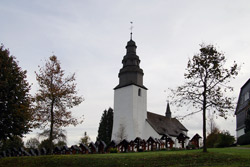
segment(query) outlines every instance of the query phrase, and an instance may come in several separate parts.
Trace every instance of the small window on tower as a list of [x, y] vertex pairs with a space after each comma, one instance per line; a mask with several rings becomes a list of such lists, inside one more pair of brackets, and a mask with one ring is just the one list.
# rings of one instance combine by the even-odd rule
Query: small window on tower
[[141, 89], [139, 87], [138, 92], [138, 96], [141, 96]]

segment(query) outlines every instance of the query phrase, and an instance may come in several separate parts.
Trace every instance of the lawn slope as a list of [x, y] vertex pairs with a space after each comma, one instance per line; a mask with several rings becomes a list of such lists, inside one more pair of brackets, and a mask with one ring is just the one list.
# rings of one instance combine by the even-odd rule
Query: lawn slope
[[27, 157], [16, 157], [4, 158], [0, 159], [0, 167], [65, 167], [76, 167], [80, 166], [85, 167], [105, 166], [110, 167], [121, 166], [125, 166], [129, 167], [134, 166], [147, 166], [151, 167], [158, 166], [250, 166], [250, 149], [224, 148], [218, 149], [209, 149], [207, 153], [202, 153], [201, 150], [172, 151], [159, 151], [153, 152], [131, 153], [104, 154], [74, 155], [59, 155], [49, 156]]

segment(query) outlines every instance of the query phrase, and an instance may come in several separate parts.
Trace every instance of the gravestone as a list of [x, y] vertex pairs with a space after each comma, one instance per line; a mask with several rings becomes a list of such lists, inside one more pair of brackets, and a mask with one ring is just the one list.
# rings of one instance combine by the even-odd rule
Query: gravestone
[[128, 152], [129, 150], [130, 145], [128, 144], [131, 143], [127, 140], [125, 139], [123, 140], [118, 144], [120, 152]]
[[29, 154], [32, 156], [36, 156], [36, 154], [32, 148], [29, 150]]
[[110, 152], [111, 149], [116, 149], [114, 148], [118, 149], [117, 148], [118, 143], [114, 140], [112, 140], [106, 148], [106, 152]]
[[142, 139], [140, 137], [136, 137], [134, 141], [136, 150], [138, 152], [142, 152], [143, 151], [142, 146]]
[[81, 142], [80, 147], [82, 151], [81, 152], [82, 154], [86, 154], [90, 153], [90, 149], [84, 144], [82, 143]]
[[89, 148], [92, 154], [95, 153], [99, 152], [98, 151], [98, 150], [96, 146], [92, 141], [89, 145]]
[[71, 154], [71, 152], [69, 148], [65, 145], [66, 146], [63, 146], [62, 150], [62, 154]]
[[7, 151], [3, 151], [2, 150], [1, 155], [3, 158], [7, 157], [6, 152]]
[[11, 151], [11, 156], [15, 157], [18, 156], [19, 156], [19, 152], [18, 149], [14, 148], [12, 148]]
[[79, 147], [77, 145], [73, 145], [72, 144], [71, 149], [72, 154], [78, 154], [80, 151]]
[[32, 156], [22, 147], [20, 148], [19, 149], [19, 150], [21, 154], [21, 156]]
[[96, 141], [96, 143], [95, 144], [99, 153], [105, 153], [106, 147], [106, 146], [105, 142], [101, 140], [102, 141]]
[[147, 141], [148, 145], [148, 150], [152, 151], [156, 150], [156, 140], [151, 136], [150, 136]]
[[40, 151], [41, 155], [46, 155], [47, 153], [47, 151], [44, 147], [40, 149], [42, 150]]
[[7, 149], [6, 152], [7, 157], [11, 157], [11, 150], [9, 149]]
[[54, 154], [58, 154], [56, 155], [62, 154], [62, 150], [61, 147], [57, 146], [56, 146], [54, 150]]
[[33, 151], [35, 152], [37, 156], [40, 156], [41, 154], [39, 149], [37, 148]]

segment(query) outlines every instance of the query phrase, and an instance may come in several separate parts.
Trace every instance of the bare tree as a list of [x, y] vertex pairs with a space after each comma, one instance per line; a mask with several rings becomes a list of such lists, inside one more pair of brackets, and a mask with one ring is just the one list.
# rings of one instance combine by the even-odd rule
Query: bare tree
[[126, 129], [126, 127], [122, 124], [120, 124], [119, 129], [119, 130], [115, 135], [117, 140], [120, 142], [125, 139], [127, 138]]
[[79, 143], [80, 145], [82, 143], [86, 145], [90, 145], [89, 144], [91, 141], [90, 137], [88, 136], [86, 130], [84, 133], [84, 136], [80, 138]]
[[36, 138], [29, 138], [31, 139], [27, 140], [26, 145], [27, 148], [31, 148], [34, 149], [38, 148], [38, 147], [40, 144], [39, 140]]
[[[67, 134], [66, 130], [60, 129], [61, 128], [57, 129], [59, 128], [54, 128], [53, 131], [53, 137], [51, 138], [55, 139], [52, 141], [59, 143], [57, 142], [62, 141], [66, 143], [67, 141], [67, 137], [66, 133]], [[50, 134], [50, 129], [44, 129], [43, 132], [39, 133], [38, 135], [39, 139], [40, 137], [44, 139], [49, 138]]]
[[217, 124], [215, 123], [214, 118], [214, 114], [210, 114], [208, 117], [208, 123], [207, 121], [208, 125], [208, 134], [210, 134], [216, 131], [219, 131], [219, 128]]
[[[192, 59], [188, 61], [187, 69], [187, 73], [184, 74], [186, 81], [183, 86], [178, 86], [176, 90], [172, 90], [173, 96], [173, 101], [179, 106], [187, 105], [191, 104], [193, 106], [198, 109], [198, 112], [202, 111], [203, 115], [203, 144], [204, 142], [203, 152], [207, 152], [206, 141], [206, 116], [207, 110], [211, 109], [217, 112], [219, 116], [226, 118], [229, 110], [234, 110], [233, 99], [232, 97], [226, 96], [226, 92], [233, 91], [233, 88], [227, 85], [230, 81], [230, 78], [234, 78], [238, 74], [239, 68], [235, 62], [232, 66], [228, 69], [224, 67], [226, 62], [224, 54], [217, 51], [213, 45], [206, 45], [202, 44], [201, 46], [200, 53], [194, 55]], [[198, 113], [194, 112], [190, 114]]]

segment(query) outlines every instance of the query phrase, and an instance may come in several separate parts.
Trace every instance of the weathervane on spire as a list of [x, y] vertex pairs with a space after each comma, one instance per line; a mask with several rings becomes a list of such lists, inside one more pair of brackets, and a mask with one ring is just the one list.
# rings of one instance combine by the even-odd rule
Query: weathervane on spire
[[130, 28], [131, 32], [130, 35], [132, 41], [132, 33], [133, 35], [132, 31], [134, 27], [133, 26], [133, 22], [132, 21], [130, 22], [131, 26]]

